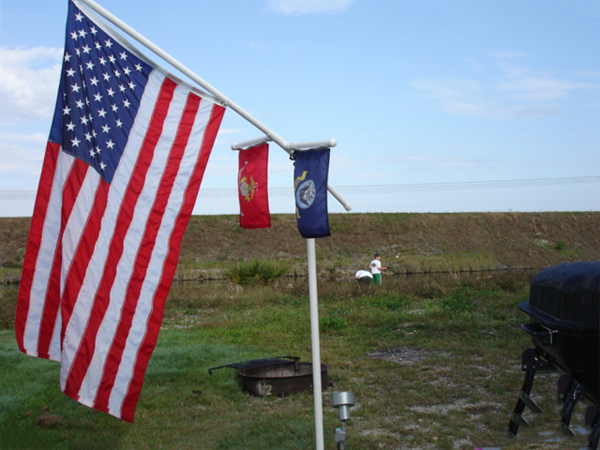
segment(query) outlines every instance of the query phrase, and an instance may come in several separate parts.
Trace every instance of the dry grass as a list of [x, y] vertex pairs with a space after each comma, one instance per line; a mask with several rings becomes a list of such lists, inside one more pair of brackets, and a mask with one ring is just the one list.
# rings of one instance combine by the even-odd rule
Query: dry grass
[[[345, 272], [367, 267], [374, 251], [382, 252], [383, 263], [400, 272], [406, 271], [479, 270], [508, 266], [541, 268], [568, 261], [597, 259], [600, 254], [600, 212], [544, 213], [510, 213], [404, 214], [330, 214], [331, 237], [318, 240], [317, 250], [320, 266], [325, 270], [341, 269]], [[227, 268], [228, 263], [256, 258], [283, 259], [302, 269], [306, 253], [306, 242], [299, 236], [293, 215], [272, 215], [272, 228], [256, 230], [244, 230], [238, 227], [238, 217], [233, 215], [216, 216], [192, 216], [181, 247], [180, 268], [195, 269]], [[30, 218], [0, 218], [0, 270], [7, 271], [22, 264], [29, 226]]]
[[[528, 282], [538, 268], [569, 261], [597, 259], [600, 254], [600, 213], [428, 214], [353, 214], [331, 215], [332, 237], [317, 240], [322, 361], [330, 365], [330, 386], [324, 394], [326, 442], [333, 449], [333, 430], [340, 424], [329, 402], [333, 390], [353, 390], [358, 401], [348, 425], [348, 448], [374, 449], [472, 449], [476, 446], [509, 449], [580, 449], [586, 436], [564, 439], [558, 431], [558, 406], [554, 400], [556, 374], [544, 375], [535, 383], [534, 394], [546, 413], [529, 417], [535, 427], [522, 430], [515, 440], [504, 433], [522, 381], [520, 353], [532, 343], [519, 327], [526, 319], [516, 306], [527, 299]], [[304, 278], [282, 278], [268, 285], [242, 286], [226, 282], [184, 282], [179, 279], [221, 278], [225, 269], [240, 261], [267, 257], [289, 262], [297, 276], [305, 275], [306, 243], [297, 233], [293, 216], [274, 216], [271, 230], [240, 230], [236, 216], [194, 216], [184, 238], [177, 278], [169, 294], [159, 344], [151, 359], [134, 426], [73, 403], [58, 391], [57, 365], [22, 355], [15, 349], [12, 328], [17, 289], [0, 287], [0, 329], [0, 364], [3, 368], [0, 385], [8, 395], [0, 395], [0, 448], [12, 448], [1, 441], [7, 436], [20, 438], [32, 448], [195, 448], [216, 449], [311, 448], [314, 442], [311, 392], [284, 399], [256, 399], [240, 391], [234, 372], [225, 370], [208, 377], [206, 368], [254, 358], [292, 353], [310, 361], [311, 352], [307, 287]], [[0, 219], [0, 264], [4, 279], [19, 275], [30, 219]], [[361, 286], [353, 280], [354, 271], [365, 268], [376, 250], [397, 274], [385, 274], [382, 287]], [[533, 266], [534, 270], [484, 270]], [[580, 404], [573, 423], [582, 423]], [[419, 270], [429, 275], [405, 275]]]

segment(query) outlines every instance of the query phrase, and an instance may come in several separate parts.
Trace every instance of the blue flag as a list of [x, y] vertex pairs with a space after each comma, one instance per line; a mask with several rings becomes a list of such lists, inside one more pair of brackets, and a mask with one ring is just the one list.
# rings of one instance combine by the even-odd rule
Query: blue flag
[[330, 236], [330, 232], [328, 219], [327, 198], [328, 173], [330, 154], [330, 148], [306, 151], [296, 151], [295, 156], [294, 189], [297, 224], [301, 236], [305, 238], [317, 238]]

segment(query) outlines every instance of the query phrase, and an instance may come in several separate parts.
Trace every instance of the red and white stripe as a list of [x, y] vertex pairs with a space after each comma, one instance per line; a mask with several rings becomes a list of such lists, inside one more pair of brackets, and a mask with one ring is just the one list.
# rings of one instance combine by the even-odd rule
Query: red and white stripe
[[131, 422], [148, 362], [155, 345], [162, 320], [162, 312], [177, 263], [180, 245], [224, 111], [221, 107], [192, 93], [155, 70], [150, 76], [126, 147], [110, 186], [86, 164], [61, 151], [59, 144], [48, 143], [24, 266], [17, 310], [16, 331], [19, 347], [27, 354], [61, 361], [61, 388], [70, 397], [82, 403]]

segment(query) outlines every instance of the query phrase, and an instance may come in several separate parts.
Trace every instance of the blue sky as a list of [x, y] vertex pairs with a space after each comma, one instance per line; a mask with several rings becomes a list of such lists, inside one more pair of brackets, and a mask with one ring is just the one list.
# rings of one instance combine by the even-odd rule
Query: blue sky
[[[303, 0], [140, 1], [100, 0], [97, 2], [180, 61], [289, 142], [337, 139], [338, 145], [332, 151], [329, 182], [354, 206], [352, 212], [600, 211], [600, 2], [593, 0]], [[0, 0], [0, 216], [30, 216], [56, 95], [64, 37], [67, 1], [44, 1]], [[261, 136], [260, 132], [229, 109], [226, 114], [206, 172], [195, 214], [236, 214], [239, 210], [236, 191], [237, 153], [229, 149], [232, 143]], [[271, 212], [293, 213], [293, 167], [285, 152], [272, 143], [270, 159]], [[329, 212], [344, 212], [338, 202], [330, 196]]]

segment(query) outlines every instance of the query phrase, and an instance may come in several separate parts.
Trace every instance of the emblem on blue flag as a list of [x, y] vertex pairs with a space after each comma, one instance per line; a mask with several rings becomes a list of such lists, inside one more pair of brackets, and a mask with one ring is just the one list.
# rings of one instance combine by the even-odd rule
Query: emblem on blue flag
[[330, 156], [330, 148], [317, 149], [319, 150], [299, 151], [295, 153], [294, 190], [296, 209], [296, 215], [298, 230], [303, 238], [317, 238], [330, 236], [330, 232], [328, 219], [327, 198], [328, 173]]
[[298, 187], [296, 191], [296, 202], [298, 207], [302, 209], [306, 209], [313, 205], [316, 196], [316, 187], [314, 181], [311, 179], [301, 183]]

